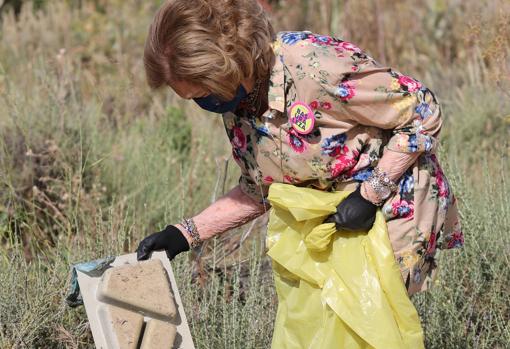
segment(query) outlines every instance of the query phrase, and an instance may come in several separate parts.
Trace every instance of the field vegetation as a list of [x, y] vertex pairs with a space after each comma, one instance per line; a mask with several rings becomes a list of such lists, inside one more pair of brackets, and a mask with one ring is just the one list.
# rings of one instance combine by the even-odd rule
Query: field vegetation
[[[236, 184], [239, 172], [230, 155], [229, 144], [219, 117], [199, 110], [193, 103], [180, 100], [168, 90], [152, 93], [146, 85], [141, 57], [148, 24], [161, 1], [152, 0], [0, 1], [0, 69], [0, 348], [88, 348], [94, 346], [83, 307], [71, 310], [65, 303], [71, 264], [107, 256], [133, 252], [141, 238], [183, 217], [197, 213]], [[510, 341], [510, 232], [510, 3], [505, 0], [366, 0], [285, 0], [263, 1], [279, 31], [304, 29], [335, 35], [365, 48], [374, 58], [419, 79], [437, 93], [445, 112], [438, 155], [459, 202], [465, 238], [465, 248], [444, 252], [439, 256], [440, 274], [433, 290], [413, 297], [426, 331], [427, 348], [508, 348]], [[172, 262], [197, 348], [269, 348], [277, 302], [269, 261], [263, 250], [265, 217], [210, 240], [202, 251], [180, 255]]]

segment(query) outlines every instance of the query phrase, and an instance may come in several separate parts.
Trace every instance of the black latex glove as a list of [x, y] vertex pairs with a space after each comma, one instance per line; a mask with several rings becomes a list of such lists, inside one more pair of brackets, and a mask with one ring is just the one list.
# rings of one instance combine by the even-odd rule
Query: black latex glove
[[371, 229], [375, 221], [375, 217], [377, 209], [377, 206], [362, 196], [360, 192], [361, 185], [358, 185], [357, 189], [346, 197], [337, 207], [337, 212], [328, 217], [325, 222], [335, 222], [337, 230], [345, 230], [350, 231], [367, 230]]
[[171, 260], [179, 253], [190, 250], [190, 247], [187, 239], [178, 228], [172, 225], [168, 225], [164, 230], [151, 234], [143, 239], [138, 246], [136, 251], [138, 260], [144, 260], [148, 259], [153, 251], [158, 250], [165, 250], [168, 258]]

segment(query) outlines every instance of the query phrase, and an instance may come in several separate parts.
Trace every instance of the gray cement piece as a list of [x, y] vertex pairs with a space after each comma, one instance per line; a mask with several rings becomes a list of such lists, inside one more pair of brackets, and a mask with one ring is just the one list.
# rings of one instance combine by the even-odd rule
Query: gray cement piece
[[78, 281], [92, 332], [96, 348], [109, 349], [195, 349], [170, 263], [165, 252], [154, 252], [150, 260], [137, 262], [136, 253], [116, 257], [110, 268], [101, 275], [90, 276], [78, 271]]

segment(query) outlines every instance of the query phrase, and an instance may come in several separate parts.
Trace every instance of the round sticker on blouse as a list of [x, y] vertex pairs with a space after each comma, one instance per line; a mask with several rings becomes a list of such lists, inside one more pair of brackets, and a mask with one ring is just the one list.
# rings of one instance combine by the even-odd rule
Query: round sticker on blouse
[[305, 103], [298, 101], [294, 102], [289, 109], [290, 117], [290, 121], [292, 126], [298, 133], [303, 134], [308, 134], [313, 130], [315, 122], [315, 118], [312, 109]]

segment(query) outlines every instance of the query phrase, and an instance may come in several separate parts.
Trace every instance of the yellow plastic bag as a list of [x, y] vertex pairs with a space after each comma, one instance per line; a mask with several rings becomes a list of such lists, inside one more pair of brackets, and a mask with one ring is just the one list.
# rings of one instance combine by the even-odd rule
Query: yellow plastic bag
[[387, 227], [382, 212], [378, 208], [374, 225], [371, 230], [358, 232], [336, 231], [334, 223], [322, 223], [325, 218], [336, 211], [336, 207], [351, 191], [326, 192], [309, 188], [302, 188], [287, 184], [274, 183], [270, 186], [268, 199], [272, 205], [266, 241], [267, 253], [272, 259], [273, 275], [279, 301], [271, 349], [351, 349], [362, 348], [393, 349], [424, 348], [424, 338], [418, 314], [408, 296], [388, 238]]

